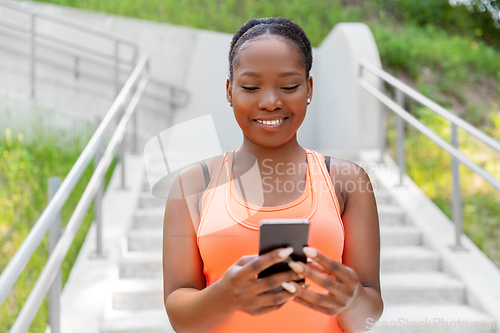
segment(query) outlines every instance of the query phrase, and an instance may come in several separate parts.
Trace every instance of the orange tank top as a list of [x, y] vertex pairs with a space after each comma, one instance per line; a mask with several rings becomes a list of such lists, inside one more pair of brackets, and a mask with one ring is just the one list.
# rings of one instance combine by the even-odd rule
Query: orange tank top
[[[307, 166], [305, 187], [301, 196], [292, 202], [284, 205], [268, 207], [258, 207], [245, 202], [239, 197], [232, 179], [232, 163], [235, 150], [225, 153], [217, 159], [212, 178], [202, 198], [202, 209], [200, 215], [200, 223], [197, 233], [197, 242], [203, 262], [203, 269], [208, 286], [222, 277], [228, 268], [245, 255], [258, 254], [259, 236], [259, 222], [263, 219], [286, 218], [306, 218], [310, 220], [309, 246], [316, 248], [328, 257], [341, 263], [345, 237], [338, 201], [322, 155], [315, 151], [306, 148]], [[338, 323], [336, 315], [330, 316], [290, 300], [279, 309], [262, 315], [254, 316], [238, 310], [212, 333], [283, 332], [289, 333], [300, 332], [331, 333], [344, 332]], [[307, 278], [305, 282], [311, 284], [308, 289], [323, 294], [326, 290]]]

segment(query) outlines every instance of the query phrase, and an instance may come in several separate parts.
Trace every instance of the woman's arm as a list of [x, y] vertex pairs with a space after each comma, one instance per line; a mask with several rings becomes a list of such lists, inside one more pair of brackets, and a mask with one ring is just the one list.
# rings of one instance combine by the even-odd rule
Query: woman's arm
[[[355, 271], [360, 282], [363, 287], [357, 298], [343, 311], [338, 316], [339, 325], [347, 332], [362, 332], [368, 330], [367, 319], [371, 324], [379, 319], [383, 311], [383, 301], [381, 297], [380, 278], [380, 238], [378, 213], [372, 185], [368, 175], [360, 166], [351, 162], [337, 160], [343, 167], [344, 172], [336, 177], [342, 177], [341, 181], [344, 186], [342, 192], [345, 199], [342, 217], [346, 236], [343, 255], [343, 264], [351, 268]], [[348, 182], [356, 184], [355, 190], [351, 192], [353, 186], [346, 186]]]
[[196, 172], [195, 166], [182, 171], [174, 182], [170, 191], [165, 210], [163, 234], [163, 266], [164, 300], [166, 310], [173, 328], [178, 332], [201, 332], [224, 321], [231, 315], [231, 311], [225, 311], [224, 306], [219, 302], [216, 283], [205, 289], [206, 283], [203, 273], [203, 265], [197, 245], [195, 228], [199, 225], [199, 215], [197, 207], [199, 193], [204, 190], [196, 184], [204, 184], [203, 179], [198, 179], [201, 172]]
[[314, 264], [305, 265], [299, 262], [290, 264], [291, 268], [296, 272], [310, 279], [327, 290], [327, 294], [319, 294], [300, 287], [294, 282], [283, 286], [296, 295], [295, 301], [327, 314], [336, 315], [340, 326], [347, 332], [363, 332], [369, 329], [368, 324], [377, 321], [381, 316], [383, 309], [383, 302], [380, 295], [379, 266], [380, 256], [380, 241], [377, 209], [369, 178], [362, 168], [351, 162], [337, 160], [333, 163], [341, 163], [330, 170], [340, 171], [332, 174], [332, 180], [339, 200], [346, 237], [344, 243], [343, 264], [339, 263], [324, 255], [315, 249], [303, 249], [307, 256], [314, 260]]

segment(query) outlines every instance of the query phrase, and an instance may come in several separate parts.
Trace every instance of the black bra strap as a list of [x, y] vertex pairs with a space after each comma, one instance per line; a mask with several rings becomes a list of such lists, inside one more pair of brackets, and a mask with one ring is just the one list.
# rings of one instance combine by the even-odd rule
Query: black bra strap
[[203, 170], [205, 181], [205, 187], [207, 188], [210, 181], [210, 177], [207, 166], [205, 162], [201, 162], [200, 164], [201, 164]]
[[326, 165], [328, 172], [329, 174], [330, 172], [330, 158], [332, 157], [328, 156], [324, 156]]

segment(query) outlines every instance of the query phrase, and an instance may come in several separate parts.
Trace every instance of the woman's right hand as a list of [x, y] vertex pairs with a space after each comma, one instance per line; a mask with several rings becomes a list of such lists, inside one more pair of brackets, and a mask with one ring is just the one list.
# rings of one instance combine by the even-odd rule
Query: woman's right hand
[[287, 282], [303, 278], [291, 270], [289, 271], [277, 273], [267, 277], [259, 279], [257, 276], [260, 272], [276, 263], [283, 261], [293, 252], [293, 248], [289, 247], [284, 249], [277, 249], [262, 255], [256, 255], [244, 256], [228, 269], [223, 277], [216, 282], [221, 298], [221, 303], [226, 310], [230, 311], [239, 310], [254, 315], [258, 315], [270, 312], [278, 309], [283, 306], [286, 302], [294, 297], [293, 294], [285, 290], [269, 293], [264, 292], [275, 288], [281, 286], [283, 282]]

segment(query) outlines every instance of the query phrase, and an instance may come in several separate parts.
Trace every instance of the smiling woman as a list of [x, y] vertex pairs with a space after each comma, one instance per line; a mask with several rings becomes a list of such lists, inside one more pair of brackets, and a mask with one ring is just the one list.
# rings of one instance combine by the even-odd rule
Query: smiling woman
[[[165, 210], [163, 260], [165, 306], [172, 325], [177, 332], [362, 332], [368, 329], [367, 322], [379, 320], [383, 308], [379, 279], [380, 241], [377, 209], [370, 181], [363, 169], [349, 161], [332, 159], [327, 169], [323, 156], [314, 150], [302, 148], [297, 141], [297, 131], [304, 120], [313, 89], [311, 44], [303, 30], [291, 20], [280, 18], [252, 19], [240, 27], [232, 39], [229, 60], [230, 70], [226, 85], [226, 97], [243, 134], [243, 143], [239, 148], [208, 161], [206, 167], [194, 165], [181, 172], [172, 186]], [[284, 218], [308, 219], [310, 223], [309, 246], [302, 249], [309, 259], [308, 263], [289, 261], [290, 270], [259, 279], [259, 272], [288, 258], [293, 248], [279, 249], [258, 256], [259, 222], [263, 219], [280, 219]], [[356, 184], [356, 188], [345, 189], [347, 183]], [[256, 173], [245, 172], [258, 165]], [[296, 281], [304, 278], [306, 283], [300, 286]], [[284, 287], [280, 291], [268, 293], [278, 287]], [[285, 164], [292, 172], [283, 172]]]

